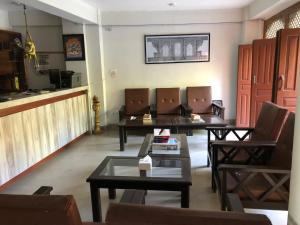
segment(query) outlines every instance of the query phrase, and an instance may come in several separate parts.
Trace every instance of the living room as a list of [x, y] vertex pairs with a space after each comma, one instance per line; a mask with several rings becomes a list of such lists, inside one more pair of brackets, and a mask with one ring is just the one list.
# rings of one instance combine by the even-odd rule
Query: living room
[[[298, 20], [299, 1], [291, 0], [203, 1], [152, 1], [142, 2], [138, 1], [74, 0], [64, 4], [59, 1], [26, 0], [14, 1], [6, 0], [0, 3], [0, 29], [21, 40], [20, 49], [25, 52], [23, 68], [18, 60], [14, 60], [16, 70], [7, 75], [8, 69], [0, 69], [1, 76], [0, 133], [2, 158], [1, 167], [1, 192], [9, 194], [31, 194], [41, 186], [53, 186], [52, 195], [74, 195], [83, 221], [95, 221], [95, 204], [92, 208], [90, 184], [86, 182], [87, 178], [107, 156], [136, 157], [147, 140], [146, 133], [153, 133], [153, 128], [170, 128], [172, 133], [184, 134], [180, 145], [186, 140], [191, 162], [191, 175], [192, 185], [190, 189], [189, 208], [200, 210], [221, 210], [220, 193], [211, 189], [212, 179], [212, 170], [207, 165], [207, 127], [214, 126], [229, 128], [234, 126], [253, 127], [261, 112], [262, 103], [257, 100], [259, 107], [250, 109], [252, 93], [239, 89], [250, 83], [240, 83], [250, 70], [247, 66], [252, 65], [254, 71], [256, 59], [258, 67], [263, 64], [264, 57], [254, 58], [257, 40], [270, 40], [266, 32], [272, 33], [275, 39], [277, 30], [289, 27], [280, 23], [270, 29], [272, 22], [286, 14]], [[184, 104], [189, 105], [188, 87], [206, 87], [211, 86], [209, 91], [210, 97], [202, 97], [202, 101], [222, 100], [214, 103], [211, 109], [220, 120], [208, 123], [205, 116], [200, 115], [206, 124], [185, 121], [174, 118], [158, 121], [159, 108], [158, 93], [163, 88], [167, 94], [161, 98], [163, 102], [169, 97], [171, 102], [182, 106], [180, 116], [191, 117], [187, 112], [183, 116]], [[133, 124], [139, 121], [138, 115], [126, 113], [130, 120], [123, 123], [120, 119], [120, 107], [127, 104], [126, 89], [142, 89], [146, 89], [148, 112], [153, 117], [145, 132], [144, 126]], [[300, 182], [293, 171], [297, 171], [297, 163], [293, 163], [291, 175], [291, 188], [287, 205], [290, 210], [267, 212], [273, 222], [277, 220], [275, 216], [284, 217], [283, 221], [295, 224], [300, 223], [297, 202], [300, 197], [296, 190]], [[177, 192], [149, 191], [146, 196], [146, 205], [155, 205], [180, 207], [180, 199]], [[188, 52], [188, 43], [184, 50], [166, 47], [164, 43], [186, 43], [190, 40], [196, 40], [197, 49], [205, 48], [206, 53], [195, 59], [191, 57], [184, 59], [179, 57], [167, 60], [162, 57], [172, 51], [176, 54], [194, 54], [195, 49]], [[289, 99], [289, 105], [280, 104], [274, 99], [282, 94], [273, 90], [283, 90], [282, 82], [287, 81], [287, 85], [296, 86], [289, 79], [280, 73], [275, 85], [268, 90], [268, 100], [295, 112], [296, 106], [295, 97]], [[69, 40], [77, 40], [82, 51], [78, 57], [67, 52], [67, 45]], [[106, 191], [101, 190], [103, 222], [110, 201]], [[278, 71], [274, 70], [276, 62], [275, 50], [279, 51], [273, 38], [273, 59], [272, 70], [264, 70], [273, 77]], [[150, 42], [156, 47], [161, 56], [154, 58], [148, 47]], [[294, 140], [293, 162], [297, 162], [299, 155], [297, 151], [298, 139]], [[35, 51], [31, 56], [26, 49], [26, 43], [34, 43]], [[241, 51], [253, 48], [253, 56], [241, 55]], [[117, 188], [117, 198], [112, 202], [118, 202], [124, 193]], [[59, 89], [54, 79], [61, 72]], [[275, 125], [273, 130], [269, 122], [268, 127], [270, 133], [278, 129]], [[11, 62], [3, 61], [0, 66], [4, 68]], [[299, 129], [296, 118], [295, 137]], [[74, 81], [76, 76], [80, 78], [80, 85]], [[294, 72], [298, 74], [297, 60]], [[93, 134], [97, 127], [100, 134]], [[259, 76], [250, 71], [251, 76]], [[142, 94], [132, 94], [141, 98]], [[293, 28], [300, 27], [298, 22]], [[155, 46], [157, 41], [163, 44]], [[7, 48], [3, 43], [1, 49]], [[298, 50], [299, 43], [295, 42]]]

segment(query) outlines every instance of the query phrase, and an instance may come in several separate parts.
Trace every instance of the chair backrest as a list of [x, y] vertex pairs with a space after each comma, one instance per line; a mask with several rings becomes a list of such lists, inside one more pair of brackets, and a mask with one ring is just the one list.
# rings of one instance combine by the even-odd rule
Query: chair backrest
[[270, 221], [265, 215], [242, 213], [232, 212], [208, 211], [188, 209], [166, 207], [158, 206], [148, 206], [129, 204], [110, 204], [106, 217], [106, 225], [114, 225], [118, 224], [127, 225], [193, 225], [271, 225]]
[[150, 107], [149, 93], [149, 89], [147, 88], [137, 88], [135, 89], [125, 89], [125, 107], [126, 115], [144, 115], [145, 113], [149, 113]]
[[295, 113], [291, 112], [290, 112], [288, 117], [283, 127], [277, 142], [275, 150], [272, 153], [271, 158], [267, 164], [273, 167], [285, 169], [291, 169], [292, 159], [293, 143], [294, 135], [295, 115]]
[[45, 196], [41, 195], [12, 195], [0, 194], [0, 218], [1, 224], [13, 225], [35, 225], [39, 224], [46, 225], [51, 225], [55, 224], [60, 225], [82, 225], [81, 219], [79, 214], [78, 209], [73, 196], [67, 195], [64, 196], [50, 195]]
[[261, 109], [255, 128], [254, 132], [252, 134], [250, 139], [254, 141], [262, 140], [265, 141], [276, 141], [278, 138], [281, 129], [285, 121], [288, 110], [273, 103], [269, 102], [264, 102]]
[[180, 103], [181, 105], [180, 98], [180, 88], [157, 88], [156, 91], [156, 95], [157, 113], [158, 115], [175, 114], [179, 115], [181, 111], [180, 110]]
[[187, 99], [187, 104], [191, 107], [193, 111], [191, 112], [195, 113], [204, 114], [211, 113], [212, 111], [212, 100], [211, 87], [209, 86], [200, 86], [198, 87], [187, 87], [186, 91]]

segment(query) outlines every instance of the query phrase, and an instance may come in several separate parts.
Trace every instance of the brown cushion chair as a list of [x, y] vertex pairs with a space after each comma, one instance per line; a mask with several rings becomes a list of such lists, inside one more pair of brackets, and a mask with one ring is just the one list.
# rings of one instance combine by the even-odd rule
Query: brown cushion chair
[[[233, 164], [237, 163], [242, 164], [256, 162], [262, 158], [255, 156], [259, 156], [259, 154], [263, 154], [263, 149], [262, 149], [254, 154], [251, 154], [254, 152], [241, 149], [237, 149], [241, 142], [254, 141], [259, 141], [276, 142], [278, 138], [281, 129], [283, 125], [288, 111], [284, 108], [270, 102], [264, 102], [261, 109], [257, 123], [255, 128], [235, 127], [231, 126], [222, 128], [207, 128], [208, 132], [208, 152], [209, 160], [212, 164], [212, 188], [216, 190], [215, 182], [215, 177], [214, 175], [218, 165], [222, 163]], [[239, 141], [232, 142], [231, 147], [224, 147], [221, 149], [213, 150], [212, 145], [220, 140], [223, 144], [230, 134], [234, 135]], [[212, 141], [211, 135], [214, 135], [216, 141]], [[237, 147], [233, 147], [235, 143]]]
[[120, 120], [126, 117], [135, 116], [141, 116], [147, 113], [147, 114], [151, 112], [150, 111], [149, 88], [134, 88], [132, 89], [125, 89], [125, 105], [123, 105], [119, 111], [119, 120]]
[[289, 192], [289, 183], [291, 166], [294, 134], [295, 114], [291, 112], [288, 117], [280, 133], [277, 143], [263, 141], [251, 141], [237, 144], [233, 142], [225, 143], [217, 142], [213, 144], [213, 148], [216, 149], [229, 148], [233, 146], [248, 152], [256, 153], [257, 160], [258, 162], [259, 157], [266, 157], [262, 154], [257, 154], [261, 148], [267, 149], [269, 153], [269, 157], [259, 162], [266, 162], [263, 164], [259, 163], [258, 165], [253, 163], [244, 165], [224, 164], [220, 164], [216, 173], [215, 176], [220, 178], [221, 182], [217, 184], [222, 186], [219, 189], [221, 193], [222, 207], [224, 209], [227, 201], [226, 197], [226, 193], [237, 193], [245, 208], [255, 208], [276, 209], [287, 210], [288, 206]]
[[187, 104], [183, 104], [184, 113], [183, 114], [189, 118], [191, 113], [200, 114], [214, 114], [219, 116], [223, 119], [224, 119], [224, 115], [225, 109], [222, 105], [222, 101], [220, 100], [214, 101], [212, 100], [212, 96], [211, 87], [209, 86], [201, 86], [197, 87], [188, 87], [186, 88], [186, 92]]
[[180, 115], [181, 113], [181, 109], [180, 92], [180, 88], [157, 88], [156, 91], [156, 115]]
[[[250, 214], [231, 212], [213, 212], [183, 209], [149, 206], [144, 206], [128, 204], [111, 204], [106, 215], [106, 225], [180, 225], [184, 224], [193, 225], [209, 225], [213, 224], [218, 225], [272, 225], [267, 217], [263, 215]], [[40, 196], [18, 195], [0, 195], [0, 214], [1, 220], [0, 224], [11, 225], [84, 225], [96, 225], [101, 223], [90, 223], [82, 222], [74, 199], [71, 195], [61, 196]]]

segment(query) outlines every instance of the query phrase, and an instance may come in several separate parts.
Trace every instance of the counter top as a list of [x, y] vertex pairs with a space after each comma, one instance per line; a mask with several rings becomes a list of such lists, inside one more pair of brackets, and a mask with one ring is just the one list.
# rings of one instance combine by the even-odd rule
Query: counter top
[[32, 103], [38, 101], [44, 100], [49, 98], [53, 98], [78, 92], [88, 90], [88, 86], [83, 86], [81, 87], [72, 88], [66, 89], [61, 89], [47, 93], [30, 95], [23, 94], [25, 95], [17, 98], [18, 99], [14, 99], [4, 102], [0, 102], [0, 110], [22, 105], [25, 104]]

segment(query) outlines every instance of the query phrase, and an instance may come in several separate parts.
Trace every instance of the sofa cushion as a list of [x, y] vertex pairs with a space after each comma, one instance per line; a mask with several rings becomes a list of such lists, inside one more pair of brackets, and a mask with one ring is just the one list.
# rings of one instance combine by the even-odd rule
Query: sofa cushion
[[156, 96], [157, 112], [158, 116], [160, 114], [175, 114], [179, 115], [180, 113], [180, 89], [178, 88], [157, 88], [156, 91]]
[[126, 115], [144, 115], [145, 113], [149, 113], [150, 107], [149, 93], [149, 89], [147, 88], [137, 88], [135, 89], [125, 89], [125, 109]]
[[209, 86], [203, 86], [201, 87], [187, 87], [186, 91], [187, 97], [187, 101], [188, 105], [192, 108], [193, 111], [191, 112], [198, 114], [205, 114], [212, 113], [212, 104], [211, 87]]

